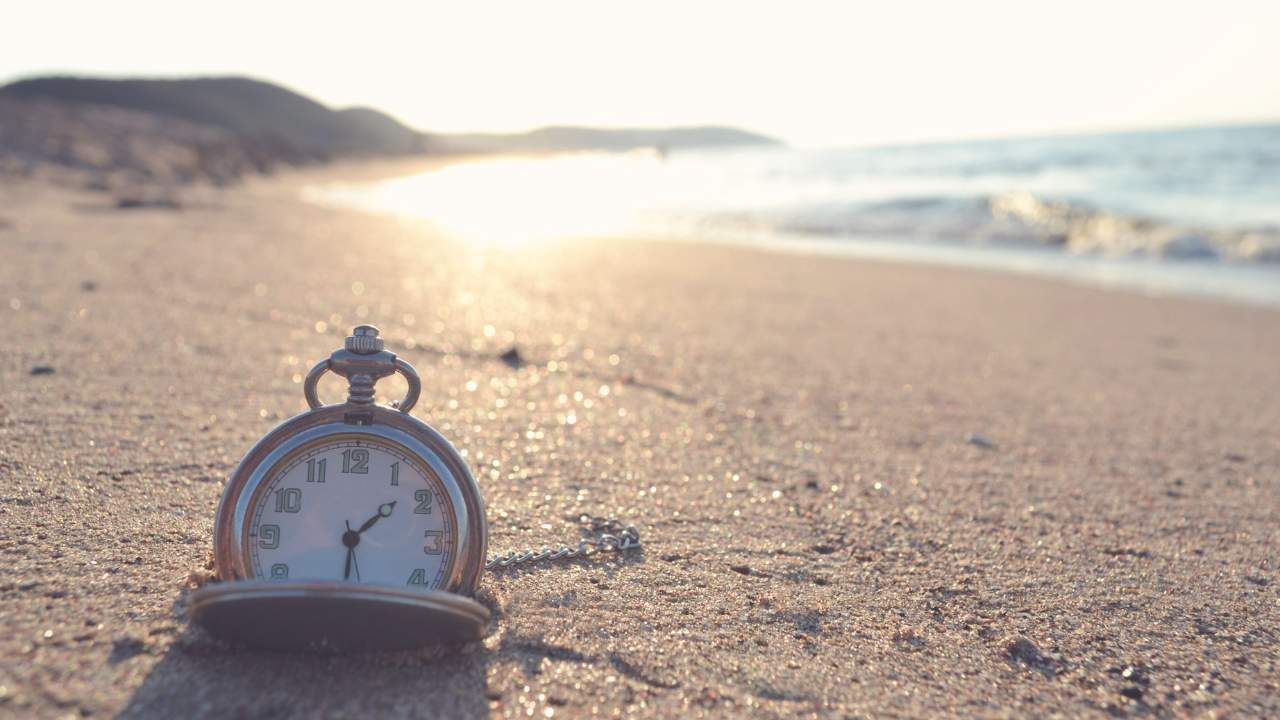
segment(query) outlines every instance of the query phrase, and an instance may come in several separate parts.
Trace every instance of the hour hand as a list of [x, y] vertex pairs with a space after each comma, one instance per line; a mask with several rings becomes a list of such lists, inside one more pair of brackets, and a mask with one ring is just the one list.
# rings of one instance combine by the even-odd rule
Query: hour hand
[[396, 500], [380, 505], [377, 513], [363, 523], [357, 532], [362, 533], [369, 529], [381, 519], [385, 517], [390, 517], [396, 504]]

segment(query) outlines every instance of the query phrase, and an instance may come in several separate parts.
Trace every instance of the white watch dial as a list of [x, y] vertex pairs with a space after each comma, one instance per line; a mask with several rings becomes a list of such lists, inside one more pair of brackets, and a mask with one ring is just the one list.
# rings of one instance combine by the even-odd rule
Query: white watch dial
[[249, 510], [249, 521], [244, 541], [251, 576], [264, 580], [338, 580], [425, 589], [442, 588], [454, 564], [457, 536], [454, 510], [447, 493], [428, 465], [397, 445], [373, 438], [322, 438], [305, 446], [268, 473]]

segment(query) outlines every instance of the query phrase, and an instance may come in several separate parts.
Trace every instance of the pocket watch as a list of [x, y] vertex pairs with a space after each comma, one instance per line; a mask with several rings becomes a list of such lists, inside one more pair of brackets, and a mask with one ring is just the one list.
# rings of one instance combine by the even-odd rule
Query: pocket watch
[[[214, 532], [214, 557], [217, 580], [191, 594], [191, 618], [215, 634], [256, 646], [277, 649], [391, 649], [478, 638], [489, 621], [489, 610], [472, 599], [483, 570], [487, 535], [484, 505], [478, 488], [462, 457], [439, 432], [408, 414], [420, 395], [420, 377], [409, 363], [386, 350], [375, 326], [357, 326], [342, 348], [310, 370], [303, 385], [310, 410], [279, 425], [254, 446], [231, 475], [218, 508]], [[408, 382], [407, 396], [394, 409], [374, 404], [374, 383], [396, 372]], [[345, 404], [321, 405], [316, 384], [327, 371], [345, 378], [350, 386]]]
[[[213, 531], [216, 580], [194, 591], [188, 600], [191, 620], [218, 636], [252, 646], [280, 650], [390, 650], [479, 639], [489, 623], [490, 611], [473, 599], [483, 570], [638, 547], [639, 531], [616, 521], [582, 517], [599, 536], [553, 550], [513, 552], [486, 562], [487, 527], [482, 496], [462, 456], [438, 431], [409, 415], [421, 392], [420, 377], [409, 363], [386, 350], [375, 326], [357, 326], [342, 347], [310, 370], [302, 387], [310, 410], [288, 420], [269, 432], [247, 453], [229, 479], [218, 508]], [[393, 408], [374, 404], [375, 382], [397, 372], [408, 382], [407, 395]], [[317, 382], [328, 371], [348, 380], [348, 399], [342, 404], [322, 405], [317, 394]]]

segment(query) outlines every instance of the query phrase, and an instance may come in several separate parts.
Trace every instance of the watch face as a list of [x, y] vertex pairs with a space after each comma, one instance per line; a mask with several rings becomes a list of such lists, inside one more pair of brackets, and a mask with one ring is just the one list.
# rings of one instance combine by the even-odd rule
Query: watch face
[[457, 512], [445, 486], [430, 464], [398, 444], [372, 435], [347, 433], [318, 437], [303, 444], [268, 469], [260, 486], [252, 494], [241, 531], [247, 577], [265, 580], [332, 580], [427, 590], [443, 588], [449, 580], [458, 554]]

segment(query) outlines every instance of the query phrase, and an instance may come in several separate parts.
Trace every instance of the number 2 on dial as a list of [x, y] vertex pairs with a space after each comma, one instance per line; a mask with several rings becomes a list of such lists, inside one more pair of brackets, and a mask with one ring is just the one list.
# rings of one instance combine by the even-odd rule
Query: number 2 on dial
[[415, 490], [414, 499], [419, 503], [414, 510], [414, 514], [431, 514], [432, 508], [432, 494], [430, 490], [424, 489]]

